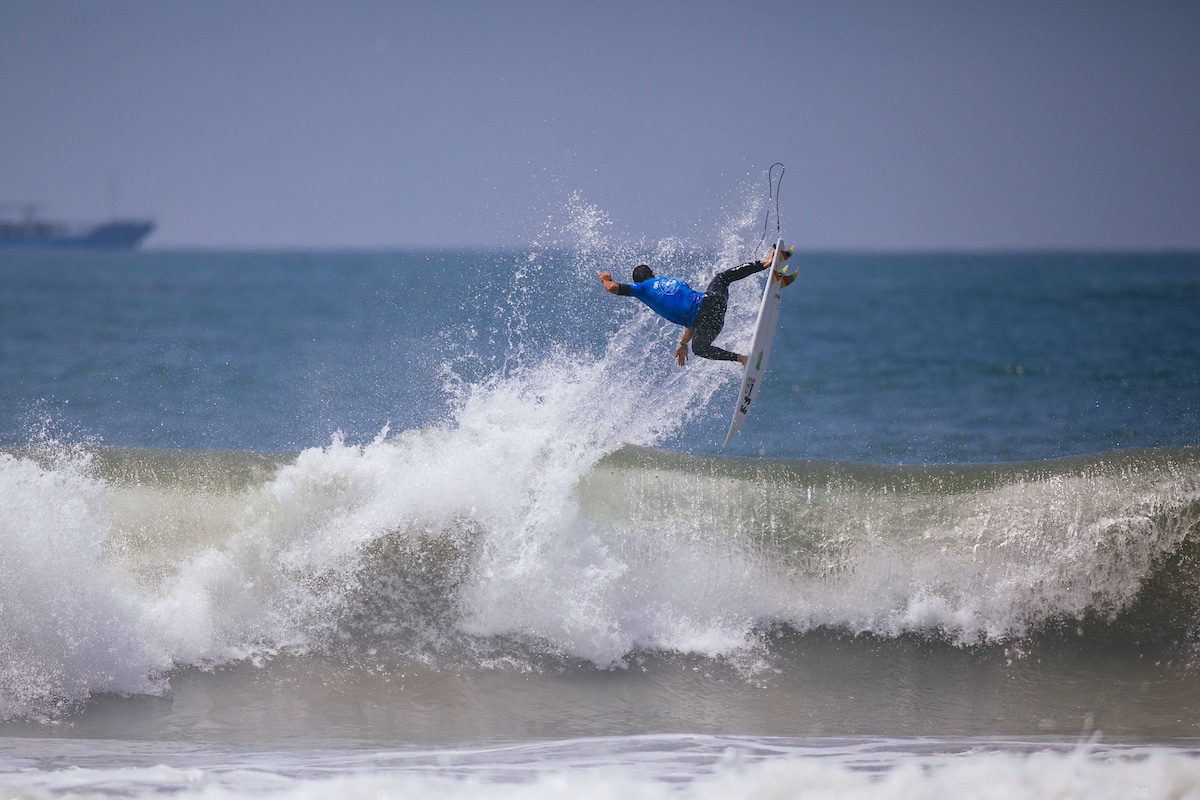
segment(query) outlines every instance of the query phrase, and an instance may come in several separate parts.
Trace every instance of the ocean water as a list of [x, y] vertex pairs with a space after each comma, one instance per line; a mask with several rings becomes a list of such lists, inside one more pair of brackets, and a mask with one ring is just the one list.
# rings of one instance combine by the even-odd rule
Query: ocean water
[[[606, 295], [593, 273], [646, 261], [701, 286], [718, 269], [754, 255], [755, 232], [736, 229], [717, 248], [678, 241], [614, 243], [584, 217], [523, 250], [372, 253], [0, 253], [0, 797], [585, 797], [1200, 797], [1200, 256], [1185, 254], [798, 254], [767, 381], [739, 438], [722, 450], [739, 372], [731, 364], [672, 361], [677, 332], [630, 299]], [[762, 277], [736, 285], [722, 343], [745, 349]]]

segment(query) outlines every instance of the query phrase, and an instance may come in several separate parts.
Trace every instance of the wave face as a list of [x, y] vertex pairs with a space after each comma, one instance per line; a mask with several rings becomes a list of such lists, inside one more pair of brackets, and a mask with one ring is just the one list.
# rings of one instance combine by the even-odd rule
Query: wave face
[[[825, 629], [884, 638], [917, 637], [969, 647], [1001, 644], [1030, 650], [1065, 637], [1118, 647], [1190, 643], [1200, 621], [1200, 583], [1195, 568], [1200, 507], [1200, 448], [1132, 450], [1058, 461], [990, 466], [898, 467], [684, 455], [636, 445], [605, 451], [612, 418], [568, 426], [512, 411], [529, 405], [566, 410], [605, 390], [594, 369], [551, 380], [499, 381], [474, 388], [461, 402], [458, 428], [407, 432], [354, 446], [335, 438], [328, 446], [285, 455], [51, 448], [0, 453], [4, 584], [0, 584], [0, 711], [5, 717], [45, 715], [96, 693], [151, 694], [165, 691], [171, 669], [265, 659], [280, 653], [387, 657], [434, 667], [491, 668], [551, 661], [620, 668], [638, 653], [666, 652], [708, 659], [760, 659], [783, 637]], [[674, 408], [619, 431], [652, 439]]]

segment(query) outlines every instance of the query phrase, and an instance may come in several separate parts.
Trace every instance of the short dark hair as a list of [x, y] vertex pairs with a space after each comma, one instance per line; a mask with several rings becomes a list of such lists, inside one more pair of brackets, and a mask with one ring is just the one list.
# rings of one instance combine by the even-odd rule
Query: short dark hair
[[633, 269], [632, 276], [633, 282], [638, 283], [654, 277], [654, 273], [648, 265], [644, 264], [639, 264]]

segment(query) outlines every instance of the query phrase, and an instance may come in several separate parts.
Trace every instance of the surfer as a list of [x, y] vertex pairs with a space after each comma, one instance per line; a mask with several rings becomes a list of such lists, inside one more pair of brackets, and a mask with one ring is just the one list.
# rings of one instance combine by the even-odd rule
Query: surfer
[[[773, 249], [766, 261], [752, 261], [721, 272], [713, 278], [703, 294], [691, 288], [686, 282], [674, 277], [657, 277], [648, 265], [640, 264], [632, 272], [633, 284], [616, 283], [609, 272], [597, 272], [605, 289], [611, 294], [634, 296], [668, 321], [680, 325], [685, 329], [674, 352], [678, 365], [684, 366], [688, 358], [688, 344], [696, 356], [712, 360], [733, 361], [745, 365], [748, 357], [714, 346], [713, 342], [724, 326], [730, 284], [766, 269], [774, 256]], [[783, 261], [790, 257], [790, 253], [784, 250]]]

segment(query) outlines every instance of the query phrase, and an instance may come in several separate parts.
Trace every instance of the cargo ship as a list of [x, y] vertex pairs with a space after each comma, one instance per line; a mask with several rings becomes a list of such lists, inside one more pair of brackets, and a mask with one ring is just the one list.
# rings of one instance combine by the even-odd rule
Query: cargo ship
[[18, 217], [0, 217], [0, 249], [22, 248], [31, 249], [91, 249], [130, 250], [136, 248], [156, 228], [153, 220], [133, 219], [112, 219], [106, 222], [75, 224], [45, 220], [38, 217], [35, 205], [18, 205], [4, 204], [0, 209], [16, 208], [22, 213]]

